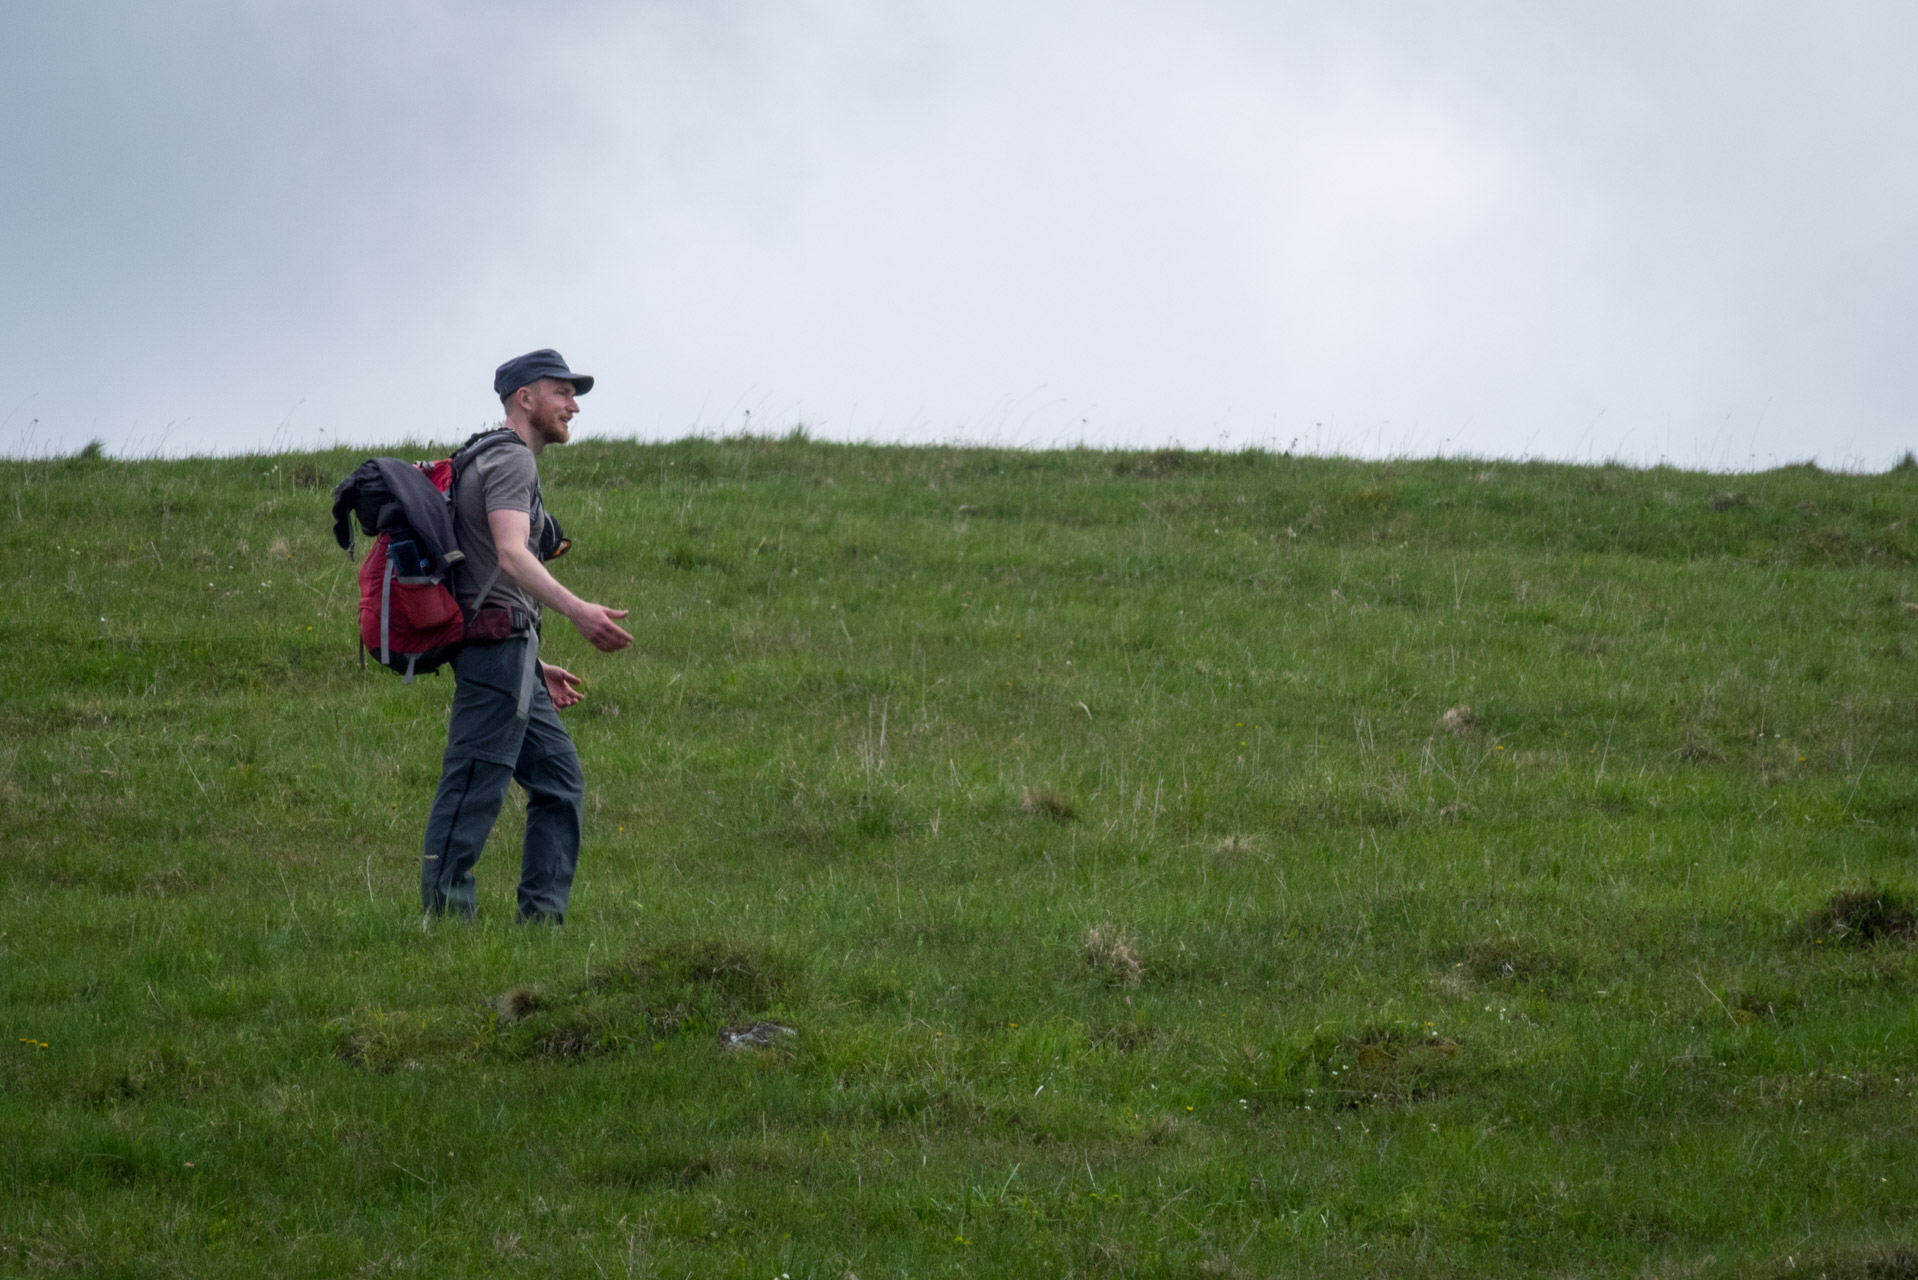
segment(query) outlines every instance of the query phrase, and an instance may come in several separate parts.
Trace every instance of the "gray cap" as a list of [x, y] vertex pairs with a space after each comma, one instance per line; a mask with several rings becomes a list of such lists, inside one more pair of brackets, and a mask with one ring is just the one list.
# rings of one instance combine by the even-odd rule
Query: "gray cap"
[[575, 396], [590, 392], [595, 380], [592, 376], [571, 372], [561, 354], [552, 349], [541, 349], [511, 359], [497, 368], [494, 381], [494, 394], [504, 397], [542, 378], [552, 378], [572, 382]]

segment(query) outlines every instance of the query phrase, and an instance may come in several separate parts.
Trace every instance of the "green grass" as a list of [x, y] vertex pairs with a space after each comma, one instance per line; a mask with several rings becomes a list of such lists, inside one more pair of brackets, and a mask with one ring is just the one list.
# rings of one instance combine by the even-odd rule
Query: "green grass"
[[[589, 679], [589, 701], [568, 715], [588, 773], [588, 838], [564, 930], [510, 924], [519, 834], [510, 804], [481, 867], [481, 921], [421, 928], [416, 848], [438, 766], [450, 676], [410, 686], [355, 663], [352, 566], [329, 541], [326, 489], [361, 456], [0, 463], [0, 877], [0, 1273], [118, 1275], [1037, 1276], [1918, 1274], [1918, 966], [1911, 905], [1918, 896], [1918, 471], [1846, 477], [1795, 467], [1752, 477], [1458, 461], [1375, 464], [1282, 456], [851, 448], [788, 440], [574, 445], [545, 455], [547, 501], [579, 542], [561, 575], [587, 597], [633, 607], [634, 649], [604, 657], [556, 624], [548, 652]], [[762, 1049], [722, 1052], [720, 1029], [766, 1019], [797, 1029]]]

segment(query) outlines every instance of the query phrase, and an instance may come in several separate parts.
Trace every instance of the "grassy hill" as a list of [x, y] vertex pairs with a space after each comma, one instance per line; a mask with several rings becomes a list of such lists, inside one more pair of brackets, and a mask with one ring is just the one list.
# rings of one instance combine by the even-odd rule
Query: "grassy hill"
[[[634, 649], [604, 657], [556, 622], [547, 654], [588, 678], [588, 701], [567, 714], [588, 772], [588, 832], [571, 918], [562, 931], [510, 923], [519, 836], [511, 803], [481, 865], [481, 921], [421, 927], [417, 843], [438, 769], [450, 675], [409, 686], [356, 662], [352, 565], [329, 540], [327, 489], [363, 455], [0, 464], [0, 1012], [0, 1273], [109, 1275], [1038, 1276], [1918, 1274], [1918, 924], [1918, 469], [1860, 478], [1795, 467], [1752, 477], [1458, 461], [1375, 464], [1252, 453], [1049, 453], [828, 446], [795, 439], [577, 445], [545, 455], [547, 501], [578, 542], [561, 575], [587, 597], [633, 608]], [[765, 1020], [795, 1029], [762, 1049], [723, 1050], [720, 1031]]]

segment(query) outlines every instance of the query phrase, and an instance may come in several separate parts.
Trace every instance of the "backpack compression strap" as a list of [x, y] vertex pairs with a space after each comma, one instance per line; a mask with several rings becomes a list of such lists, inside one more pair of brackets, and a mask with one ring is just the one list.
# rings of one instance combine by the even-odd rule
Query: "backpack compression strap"
[[[389, 549], [382, 589], [381, 614], [381, 639], [380, 658], [382, 665], [390, 665], [389, 630], [391, 589], [396, 573], [395, 561]], [[415, 665], [420, 654], [403, 655], [407, 658], [402, 684], [411, 684], [415, 676]]]
[[386, 563], [382, 591], [380, 621], [380, 661], [382, 665], [390, 665], [389, 638], [389, 626], [391, 589], [396, 570], [393, 556], [389, 548]]

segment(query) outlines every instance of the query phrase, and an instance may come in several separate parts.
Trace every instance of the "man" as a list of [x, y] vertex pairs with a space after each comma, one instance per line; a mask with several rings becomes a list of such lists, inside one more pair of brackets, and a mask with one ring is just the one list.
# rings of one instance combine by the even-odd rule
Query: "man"
[[511, 781], [517, 780], [528, 795], [517, 919], [563, 923], [578, 856], [583, 818], [583, 778], [576, 749], [555, 712], [581, 700], [578, 677], [537, 657], [542, 605], [570, 620], [593, 646], [607, 653], [625, 648], [633, 639], [618, 623], [628, 612], [584, 601], [562, 586], [543, 563], [539, 549], [546, 524], [536, 460], [545, 447], [570, 440], [570, 422], [594, 379], [571, 372], [558, 352], [547, 348], [508, 361], [497, 369], [494, 386], [505, 411], [504, 431], [461, 460], [455, 486], [455, 537], [466, 558], [454, 575], [454, 593], [470, 619], [483, 604], [505, 639], [467, 642], [452, 661], [456, 682], [441, 781], [426, 824], [421, 893], [427, 914], [473, 915], [477, 901], [473, 871]]

